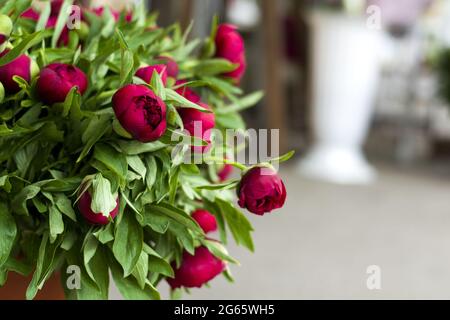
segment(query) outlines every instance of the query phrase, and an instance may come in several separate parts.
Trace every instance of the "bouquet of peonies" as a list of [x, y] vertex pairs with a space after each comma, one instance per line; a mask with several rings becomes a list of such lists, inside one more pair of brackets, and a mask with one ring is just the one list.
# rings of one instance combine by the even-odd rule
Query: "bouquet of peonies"
[[[287, 191], [272, 165], [290, 158], [291, 153], [261, 164], [245, 165], [234, 161], [234, 154], [239, 147], [217, 139], [217, 135], [230, 129], [242, 130], [246, 127], [238, 112], [255, 104], [263, 95], [259, 92], [244, 96], [238, 86], [246, 68], [244, 42], [234, 26], [213, 22], [211, 34], [207, 39], [188, 41], [188, 32], [183, 34], [177, 24], [163, 29], [156, 25], [156, 14], [147, 16], [143, 5], [126, 12], [116, 12], [109, 8], [79, 8], [69, 0], [48, 2], [38, 8], [32, 7], [31, 0], [0, 0], [0, 287], [6, 282], [9, 271], [32, 276], [25, 297], [32, 300], [53, 273], [59, 273], [68, 299], [108, 299], [109, 271], [119, 291], [126, 299], [159, 299], [158, 284], [166, 280], [175, 293], [181, 288], [200, 287], [221, 273], [232, 280], [227, 264], [236, 262], [225, 250], [228, 233], [239, 244], [253, 251], [252, 227], [244, 214], [233, 203], [236, 189], [239, 206], [260, 216], [284, 205]], [[241, 179], [229, 179], [233, 167], [241, 171]], [[217, 230], [219, 239], [211, 239], [208, 234]]]

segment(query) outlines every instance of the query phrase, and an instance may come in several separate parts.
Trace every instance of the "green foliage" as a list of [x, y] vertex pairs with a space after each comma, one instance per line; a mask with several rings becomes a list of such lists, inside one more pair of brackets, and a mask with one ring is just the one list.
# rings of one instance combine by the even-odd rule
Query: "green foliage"
[[[203, 42], [197, 39], [188, 42], [188, 32], [183, 34], [178, 24], [163, 28], [152, 28], [156, 16], [145, 17], [143, 7], [133, 11], [134, 20], [128, 24], [123, 17], [116, 23], [108, 8], [100, 18], [89, 12], [83, 12], [90, 30], [71, 32], [69, 44], [66, 48], [58, 43], [69, 13], [66, 9], [72, 1], [65, 1], [54, 30], [44, 29], [51, 9], [47, 3], [38, 22], [19, 17], [31, 1], [1, 0], [0, 13], [9, 15], [15, 23], [10, 41], [13, 49], [0, 59], [0, 67], [25, 53], [42, 68], [54, 62], [75, 64], [87, 74], [90, 86], [82, 97], [73, 87], [62, 104], [45, 105], [36, 94], [36, 79], [28, 83], [19, 77], [14, 78], [22, 89], [14, 95], [4, 94], [3, 85], [0, 100], [0, 286], [4, 283], [8, 270], [24, 274], [34, 272], [25, 297], [32, 300], [53, 272], [61, 270], [63, 284], [68, 278], [65, 269], [72, 265], [80, 266], [80, 290], [66, 290], [67, 299], [108, 299], [109, 272], [120, 292], [127, 299], [160, 299], [156, 286], [161, 280], [174, 276], [173, 263], [179, 265], [183, 251], [194, 252], [196, 246], [203, 244], [216, 256], [231, 263], [237, 263], [220, 243], [208, 240], [202, 230], [189, 214], [197, 207], [206, 207], [217, 216], [222, 240], [225, 245], [227, 229], [236, 242], [253, 251], [252, 227], [246, 218], [225, 195], [237, 186], [237, 181], [220, 184], [208, 174], [216, 164], [183, 164], [180, 157], [172, 159], [171, 155], [175, 145], [170, 139], [170, 134], [183, 127], [176, 108], [194, 108], [204, 112], [215, 112], [218, 129], [244, 128], [245, 124], [238, 112], [257, 103], [263, 97], [261, 92], [242, 97], [242, 90], [220, 74], [233, 70], [235, 66], [226, 60], [214, 58], [214, 38], [217, 27], [217, 19], [213, 24], [211, 35]], [[180, 79], [184, 79], [200, 93], [214, 111], [207, 110], [176, 93], [175, 80], [165, 86], [156, 72], [148, 85], [168, 106], [168, 131], [158, 142], [142, 143], [131, 139], [129, 134], [118, 123], [111, 105], [112, 96], [122, 85], [141, 82], [133, 76], [142, 64], [154, 64], [160, 56], [171, 56], [180, 66]], [[120, 203], [119, 215], [106, 226], [92, 226], [78, 213], [77, 200], [89, 187], [92, 192], [91, 210], [98, 213], [109, 213]], [[203, 145], [205, 141], [195, 141], [192, 145]], [[189, 145], [182, 148], [185, 152]]]
[[437, 62], [437, 70], [439, 77], [439, 83], [440, 93], [443, 99], [450, 105], [450, 48], [443, 50], [440, 54], [439, 58]]

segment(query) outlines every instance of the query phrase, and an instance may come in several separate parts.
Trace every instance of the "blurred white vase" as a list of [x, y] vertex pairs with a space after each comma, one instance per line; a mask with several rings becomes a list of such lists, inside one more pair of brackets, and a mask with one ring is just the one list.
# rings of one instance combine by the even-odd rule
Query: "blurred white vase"
[[367, 161], [363, 153], [362, 147], [367, 135], [373, 111], [380, 73], [380, 51], [382, 44], [382, 32], [368, 27], [363, 17], [347, 16], [342, 14], [317, 11], [310, 14], [310, 20], [313, 34], [312, 39], [312, 121], [314, 133], [315, 143], [307, 155], [299, 164], [299, 169], [301, 173], [307, 176], [336, 183], [347, 184], [369, 184], [376, 178], [376, 171]]

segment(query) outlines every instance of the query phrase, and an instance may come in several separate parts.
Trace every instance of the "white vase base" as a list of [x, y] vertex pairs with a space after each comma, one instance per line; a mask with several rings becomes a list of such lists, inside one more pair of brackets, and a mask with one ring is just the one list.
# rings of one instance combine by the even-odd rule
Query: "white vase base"
[[339, 184], [354, 185], [365, 185], [373, 183], [377, 178], [376, 170], [369, 164], [360, 150], [356, 149], [329, 147], [315, 147], [298, 163], [298, 172], [306, 177]]

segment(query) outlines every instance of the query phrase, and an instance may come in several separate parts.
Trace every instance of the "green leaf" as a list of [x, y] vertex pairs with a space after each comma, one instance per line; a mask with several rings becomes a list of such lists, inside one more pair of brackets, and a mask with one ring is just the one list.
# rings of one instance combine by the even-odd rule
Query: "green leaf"
[[212, 240], [206, 239], [202, 241], [202, 244], [207, 247], [210, 252], [218, 258], [225, 261], [239, 265], [239, 262], [235, 259], [230, 256], [229, 256], [228, 252], [224, 246], [219, 242], [214, 240]]
[[94, 235], [90, 233], [87, 233], [85, 241], [84, 239], [83, 254], [84, 264], [86, 268], [86, 270], [90, 278], [94, 281], [95, 281], [95, 277], [89, 265], [89, 263], [94, 256], [97, 250], [98, 246], [98, 242]]
[[224, 183], [218, 184], [205, 185], [196, 187], [198, 189], [203, 190], [224, 190], [233, 189], [239, 184], [240, 180], [231, 180]]
[[166, 203], [161, 203], [157, 205], [149, 205], [148, 208], [149, 212], [155, 212], [168, 217], [173, 221], [178, 223], [199, 234], [204, 234], [202, 230], [199, 226], [196, 221], [191, 218], [186, 212], [171, 205]]
[[109, 264], [111, 271], [112, 276], [117, 287], [119, 291], [125, 299], [132, 300], [159, 300], [160, 296], [159, 292], [147, 281], [144, 289], [141, 289], [136, 279], [132, 276], [128, 277], [124, 277], [119, 264], [111, 258]]
[[251, 235], [253, 228], [250, 223], [244, 215], [230, 203], [227, 201], [217, 197], [216, 200], [217, 207], [220, 209], [235, 240], [237, 244], [241, 244], [247, 248], [251, 251], [254, 251], [254, 246], [253, 241]]
[[77, 221], [76, 216], [76, 214], [72, 206], [72, 202], [71, 201], [68, 197], [61, 193], [59, 193], [55, 195], [55, 203], [59, 210], [73, 221], [75, 222]]
[[28, 36], [24, 39], [10, 51], [2, 57], [0, 59], [0, 67], [9, 63], [14, 60], [23, 53], [31, 47], [39, 43], [44, 39], [52, 35], [54, 30], [47, 30], [36, 32]]
[[9, 176], [7, 175], [5, 175], [0, 177], [0, 187], [8, 193], [11, 191], [11, 184], [9, 180]]
[[162, 258], [154, 256], [149, 256], [148, 268], [150, 272], [161, 274], [168, 277], [174, 277], [174, 272], [170, 264]]
[[167, 99], [166, 98], [165, 87], [162, 80], [160, 75], [159, 74], [156, 70], [154, 70], [152, 75], [151, 82], [151, 86], [156, 94], [158, 96], [163, 100]]
[[223, 114], [233, 112], [240, 112], [255, 105], [264, 97], [264, 93], [262, 91], [258, 91], [241, 98], [236, 102], [226, 107], [220, 108], [218, 108], [216, 112], [219, 114]]
[[148, 263], [149, 261], [148, 256], [143, 250], [140, 255], [139, 259], [132, 273], [132, 274], [136, 279], [141, 289], [144, 289], [146, 285], [148, 270]]
[[73, 0], [65, 0], [60, 10], [54, 30], [53, 35], [51, 40], [51, 44], [52, 48], [56, 48], [59, 39], [61, 35], [63, 30], [67, 23], [68, 18], [71, 13], [69, 9], [72, 4]]
[[116, 228], [115, 237], [113, 245], [113, 252], [115, 257], [122, 267], [124, 272], [123, 271], [124, 278], [130, 275], [135, 267], [142, 251], [143, 241], [143, 232], [142, 228], [138, 223], [130, 211], [126, 210]]
[[223, 114], [216, 114], [215, 120], [216, 119], [217, 124], [224, 128], [231, 129], [245, 129], [246, 126], [244, 121], [242, 117], [239, 113], [229, 113]]
[[22, 189], [13, 199], [11, 204], [12, 210], [16, 213], [20, 215], [29, 215], [28, 209], [27, 206], [27, 200], [34, 198], [40, 191], [40, 187], [33, 185], [29, 185]]
[[110, 223], [100, 229], [96, 232], [94, 234], [97, 238], [102, 244], [105, 244], [109, 242], [114, 240], [114, 224]]
[[196, 109], [205, 113], [209, 113], [213, 112], [201, 106], [190, 101], [179, 94], [175, 91], [171, 89], [165, 89], [167, 99], [176, 103], [178, 107], [185, 108], [189, 108]]
[[193, 66], [192, 70], [196, 75], [201, 76], [212, 76], [234, 71], [238, 66], [225, 59], [207, 59], [199, 62], [194, 66]]
[[271, 159], [269, 162], [272, 163], [280, 163], [285, 162], [292, 158], [296, 152], [293, 150], [279, 157]]
[[17, 232], [17, 228], [14, 219], [9, 212], [8, 208], [5, 203], [0, 203], [0, 233], [1, 237], [0, 246], [0, 267], [2, 267], [4, 263], [8, 260], [10, 253], [12, 249]]
[[148, 267], [149, 271], [155, 273], [164, 275], [170, 277], [174, 277], [174, 272], [170, 264], [165, 260], [153, 249], [148, 245], [144, 243], [143, 251], [147, 253], [148, 255], [149, 260]]
[[154, 152], [165, 148], [167, 145], [159, 141], [152, 142], [148, 143], [144, 143], [137, 141], [127, 141], [119, 140], [118, 143], [120, 149], [127, 155], [137, 155], [145, 153]]
[[147, 173], [147, 169], [144, 163], [139, 156], [128, 156], [127, 159], [128, 165], [145, 180], [146, 175]]
[[[45, 282], [54, 270], [57, 264], [54, 260], [56, 252], [60, 244], [60, 240], [52, 244], [49, 241], [49, 236], [48, 232], [45, 232], [42, 238], [42, 240], [39, 248], [38, 257], [36, 264], [36, 269], [33, 275], [33, 277], [28, 287], [26, 292], [26, 296], [27, 300], [33, 299], [37, 293], [38, 290], [42, 289]], [[62, 255], [57, 258], [62, 258]]]
[[134, 56], [132, 51], [130, 50], [123, 50], [122, 53], [122, 57], [120, 73], [120, 86], [122, 86], [127, 83], [131, 82], [131, 80], [134, 74]]
[[187, 228], [182, 225], [173, 223], [169, 225], [169, 230], [175, 235], [176, 239], [183, 248], [192, 255], [195, 253], [194, 238]]
[[58, 209], [56, 205], [51, 205], [49, 209], [49, 217], [50, 239], [50, 243], [52, 243], [56, 240], [57, 236], [63, 233], [64, 231], [64, 224], [61, 213]]
[[146, 207], [143, 213], [143, 217], [141, 221], [140, 220], [141, 225], [146, 226], [148, 226], [153, 230], [158, 233], [163, 234], [166, 232], [169, 226], [170, 222], [169, 218], [166, 216], [153, 211], [150, 208]]
[[104, 144], [99, 144], [95, 146], [94, 154], [94, 158], [101, 162], [108, 168], [115, 173], [121, 178], [125, 180], [127, 175], [128, 167], [127, 158], [122, 154], [118, 152], [113, 148], [108, 145]]
[[36, 25], [35, 31], [38, 31], [45, 30], [46, 25], [51, 12], [51, 5], [50, 1], [45, 4], [43, 9], [40, 13], [40, 16], [38, 21]]
[[78, 158], [76, 162], [80, 162], [90, 151], [94, 144], [98, 142], [107, 131], [111, 128], [111, 119], [109, 115], [100, 115], [102, 116], [92, 118], [82, 136], [82, 140], [85, 145]]

